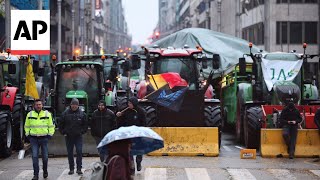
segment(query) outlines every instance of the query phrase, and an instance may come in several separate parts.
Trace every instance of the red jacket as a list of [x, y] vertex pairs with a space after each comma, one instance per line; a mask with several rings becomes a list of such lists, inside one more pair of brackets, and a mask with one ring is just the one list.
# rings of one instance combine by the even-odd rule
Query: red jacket
[[130, 172], [128, 172], [129, 168], [128, 169], [128, 164], [125, 159], [124, 157], [118, 156], [111, 160], [108, 165], [108, 171], [106, 176], [106, 180], [132, 180], [131, 175], [130, 177]]

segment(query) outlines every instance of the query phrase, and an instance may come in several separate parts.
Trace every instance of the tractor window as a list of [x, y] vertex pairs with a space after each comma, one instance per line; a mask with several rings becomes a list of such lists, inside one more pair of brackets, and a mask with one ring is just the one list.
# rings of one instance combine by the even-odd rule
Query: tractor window
[[[56, 86], [59, 96], [60, 102], [58, 102], [58, 112], [62, 112], [66, 106], [70, 105], [65, 103], [64, 104], [65, 95], [70, 91], [84, 91], [88, 95], [89, 105], [96, 105], [96, 104], [99, 100], [100, 90], [99, 92], [98, 76], [97, 72], [95, 68], [79, 67], [72, 67], [70, 68], [60, 69], [60, 74], [58, 71], [57, 88]], [[93, 111], [92, 107], [89, 106], [89, 112]]]
[[16, 87], [19, 87], [19, 79], [20, 81], [19, 74], [20, 70], [19, 61], [12, 61], [10, 62], [16, 64], [16, 73], [14, 74], [9, 74], [8, 69], [8, 63], [3, 64], [4, 79], [7, 85], [9, 83]]
[[104, 65], [104, 71], [105, 77], [108, 77], [109, 73], [110, 75], [111, 68], [113, 64], [113, 59], [109, 58], [105, 60]]
[[188, 82], [194, 82], [195, 78], [194, 73], [192, 73], [192, 69], [194, 61], [193, 61], [189, 58], [181, 58], [172, 57], [168, 58], [164, 58], [155, 62], [153, 68], [153, 74], [158, 74], [170, 72], [175, 72], [180, 74], [180, 76]]

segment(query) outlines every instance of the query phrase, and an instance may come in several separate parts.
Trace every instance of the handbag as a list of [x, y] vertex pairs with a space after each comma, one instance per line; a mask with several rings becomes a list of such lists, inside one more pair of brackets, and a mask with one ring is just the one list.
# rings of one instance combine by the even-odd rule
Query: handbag
[[[108, 166], [111, 161], [112, 163], [112, 160], [117, 158], [121, 156], [118, 155], [114, 155], [109, 161], [108, 164], [107, 164], [103, 162], [95, 162], [91, 163], [90, 167], [89, 168], [85, 170], [83, 176], [79, 179], [84, 180], [103, 180], [104, 178], [104, 174], [106, 175], [108, 172]], [[105, 170], [105, 174], [104, 172]]]

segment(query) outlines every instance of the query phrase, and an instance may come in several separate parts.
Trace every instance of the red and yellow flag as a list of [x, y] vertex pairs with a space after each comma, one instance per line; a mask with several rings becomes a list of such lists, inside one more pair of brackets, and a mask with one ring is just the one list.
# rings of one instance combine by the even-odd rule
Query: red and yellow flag
[[149, 79], [149, 83], [150, 82], [152, 86], [155, 90], [160, 88], [167, 84], [169, 84], [170, 89], [171, 89], [176, 86], [188, 86], [188, 85], [187, 81], [182, 78], [181, 77], [178, 73], [168, 72], [170, 73], [165, 73], [153, 75], [148, 75]]
[[26, 80], [25, 95], [28, 96], [33, 97], [35, 99], [39, 99], [39, 97], [37, 89], [34, 75], [32, 65], [30, 61], [30, 56], [28, 56], [28, 62], [26, 76]]

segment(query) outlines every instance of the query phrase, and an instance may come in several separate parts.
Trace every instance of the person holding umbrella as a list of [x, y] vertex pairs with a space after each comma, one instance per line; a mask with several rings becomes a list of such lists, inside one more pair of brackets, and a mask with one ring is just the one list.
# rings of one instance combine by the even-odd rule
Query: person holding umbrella
[[[125, 110], [116, 113], [116, 116], [119, 117], [118, 122], [118, 127], [123, 127], [135, 125], [138, 126], [145, 126], [146, 124], [146, 115], [145, 110], [138, 106], [138, 99], [135, 97], [130, 97], [128, 101], [128, 106]], [[141, 166], [142, 159], [142, 155], [137, 155], [136, 158], [137, 167], [137, 171], [140, 171], [142, 167]], [[134, 162], [132, 162], [132, 166], [133, 164], [132, 171], [133, 171], [132, 174], [134, 174], [134, 168], [135, 170], [134, 163]], [[133, 161], [134, 161], [133, 157], [132, 156], [132, 161]]]
[[146, 154], [164, 147], [164, 143], [162, 138], [155, 132], [150, 128], [134, 126], [130, 126], [128, 127], [121, 127], [108, 133], [104, 137], [99, 144], [97, 148], [107, 146], [108, 153], [108, 157], [105, 162], [108, 166], [108, 170], [105, 175], [105, 179], [111, 180], [119, 178], [117, 179], [130, 180], [133, 178], [131, 172], [131, 155], [141, 155]]

